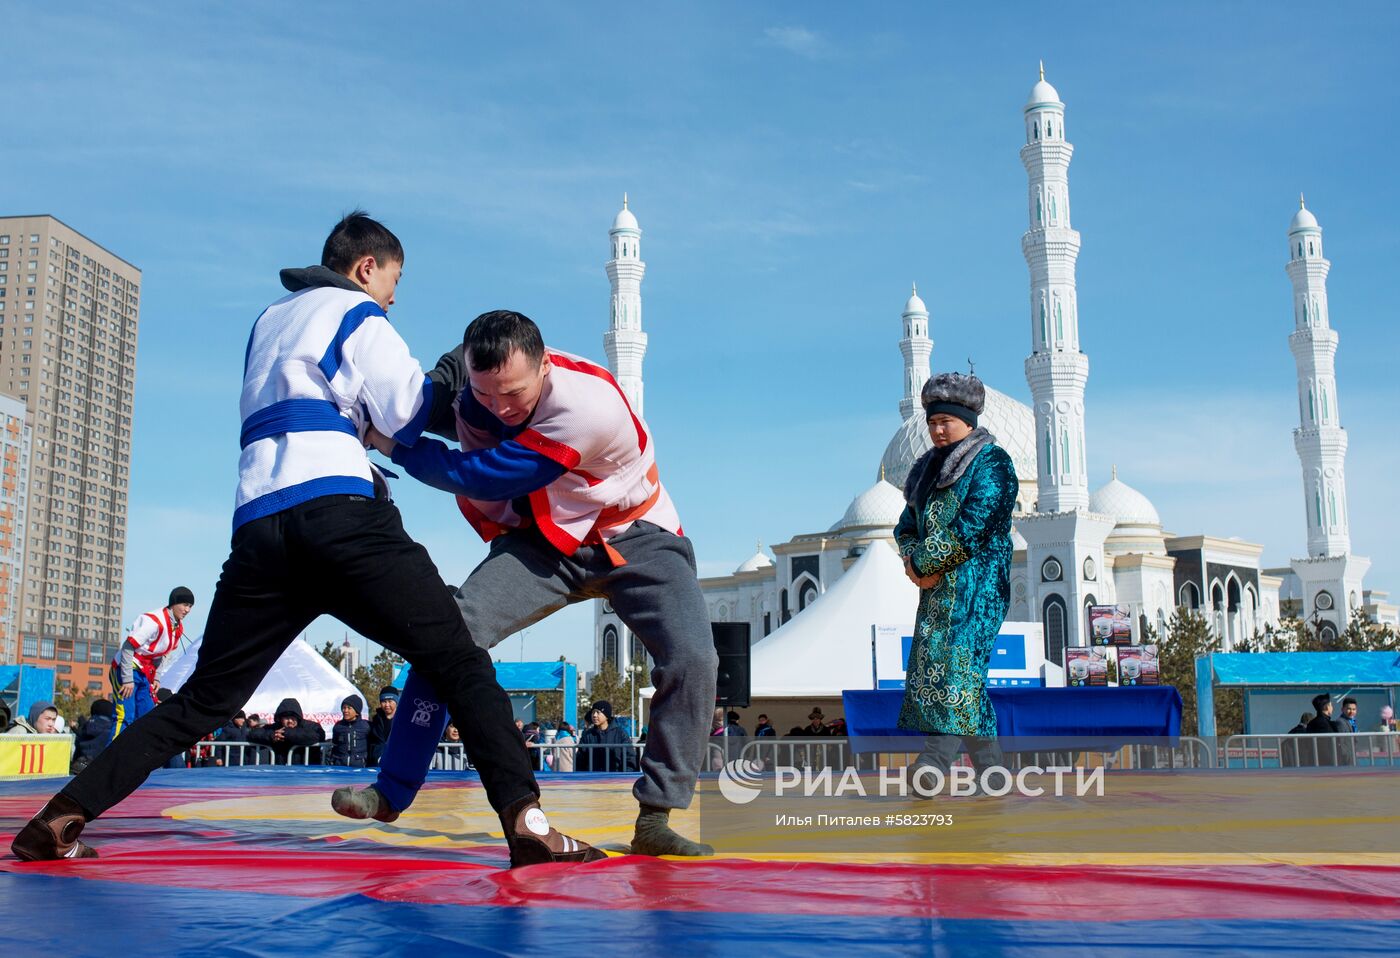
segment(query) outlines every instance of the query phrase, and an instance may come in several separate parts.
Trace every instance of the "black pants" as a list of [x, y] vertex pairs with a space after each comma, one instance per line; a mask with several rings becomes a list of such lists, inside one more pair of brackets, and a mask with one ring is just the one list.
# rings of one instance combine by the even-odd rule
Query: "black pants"
[[426, 551], [405, 533], [396, 507], [389, 501], [341, 495], [321, 497], [239, 527], [213, 597], [197, 666], [179, 692], [124, 731], [61, 791], [95, 818], [137, 789], [153, 769], [228, 721], [246, 702], [289, 644], [320, 614], [329, 614], [405, 658], [442, 693], [493, 807], [499, 812], [525, 796], [539, 793], [505, 693], [498, 684], [489, 654], [472, 641], [457, 606]]
[[986, 769], [1005, 766], [1004, 756], [996, 737], [983, 738], [940, 733], [935, 733], [926, 738], [923, 751], [916, 760], [916, 764], [932, 766], [946, 775], [964, 743], [966, 743], [974, 768], [979, 775]]

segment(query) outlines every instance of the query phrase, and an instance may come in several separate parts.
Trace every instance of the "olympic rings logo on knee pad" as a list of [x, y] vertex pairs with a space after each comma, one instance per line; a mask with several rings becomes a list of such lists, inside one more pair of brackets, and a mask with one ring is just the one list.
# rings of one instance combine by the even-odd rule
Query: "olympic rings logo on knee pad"
[[420, 699], [414, 699], [415, 710], [411, 718], [412, 723], [424, 727], [430, 727], [432, 723], [432, 714], [441, 707], [439, 703]]

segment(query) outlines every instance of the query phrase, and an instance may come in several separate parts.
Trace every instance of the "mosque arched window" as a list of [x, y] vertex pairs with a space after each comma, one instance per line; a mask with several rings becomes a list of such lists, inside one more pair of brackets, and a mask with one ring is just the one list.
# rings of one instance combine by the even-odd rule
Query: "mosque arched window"
[[1036, 200], [1036, 220], [1038, 224], [1043, 224], [1043, 202], [1039, 193], [1037, 193]]
[[1033, 136], [1037, 141], [1040, 137], [1040, 131], [1038, 122], [1033, 122]]
[[1057, 221], [1057, 209], [1056, 198], [1052, 192], [1050, 199], [1050, 221], [1053, 226]]
[[611, 662], [616, 668], [619, 663], [618, 657], [619, 651], [618, 631], [614, 626], [608, 625], [604, 630], [603, 635], [600, 662]]
[[1046, 598], [1043, 607], [1043, 617], [1045, 628], [1045, 655], [1047, 660], [1063, 667], [1065, 650], [1067, 642], [1066, 611], [1063, 600], [1057, 595], [1052, 595]]
[[1329, 512], [1331, 521], [1334, 526], [1338, 523], [1337, 503], [1334, 489], [1329, 488]]
[[1315, 509], [1316, 523], [1319, 527], [1323, 525], [1322, 502], [1320, 490], [1315, 490]]
[[1053, 138], [1053, 122], [1047, 119], [1046, 130], [1046, 134], [1047, 138]]
[[1188, 582], [1183, 585], [1179, 591], [1178, 602], [1179, 607], [1194, 610], [1199, 609], [1200, 605], [1200, 592], [1197, 586], [1193, 582]]
[[1062, 470], [1065, 474], [1071, 472], [1071, 462], [1069, 436], [1067, 430], [1061, 429], [1061, 456]]
[[1314, 252], [1314, 245], [1312, 241], [1309, 241], [1307, 245], [1308, 245], [1308, 254], [1313, 256]]
[[1062, 310], [1061, 304], [1057, 299], [1055, 312], [1056, 322], [1057, 341], [1063, 342], [1064, 337]]
[[1321, 409], [1322, 423], [1325, 424], [1329, 423], [1330, 415], [1327, 390], [1324, 385], [1321, 390]]
[[1044, 300], [1042, 299], [1040, 305], [1040, 323], [1041, 341], [1043, 345], [1048, 344], [1048, 330], [1046, 309]]
[[1045, 452], [1044, 459], [1045, 472], [1048, 476], [1054, 472], [1054, 467], [1053, 459], [1054, 451], [1054, 445], [1050, 431], [1047, 429], [1044, 435], [1044, 448]]

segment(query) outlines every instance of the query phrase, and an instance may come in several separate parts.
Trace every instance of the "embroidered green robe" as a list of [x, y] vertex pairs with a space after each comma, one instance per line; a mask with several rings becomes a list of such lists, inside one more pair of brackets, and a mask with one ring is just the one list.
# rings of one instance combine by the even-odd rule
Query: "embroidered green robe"
[[1013, 549], [1009, 533], [1019, 484], [1010, 455], [994, 443], [984, 446], [956, 482], [939, 491], [924, 483], [925, 501], [908, 504], [894, 531], [901, 557], [908, 557], [920, 576], [940, 572], [944, 578], [935, 588], [921, 590], [899, 724], [902, 729], [994, 738], [997, 730], [996, 716], [985, 686], [990, 657], [1009, 604], [1009, 575]]

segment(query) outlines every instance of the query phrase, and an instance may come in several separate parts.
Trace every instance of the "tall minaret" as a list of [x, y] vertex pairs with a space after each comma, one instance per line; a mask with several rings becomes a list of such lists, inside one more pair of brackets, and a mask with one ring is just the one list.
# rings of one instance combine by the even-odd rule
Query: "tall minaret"
[[1084, 391], [1088, 373], [1088, 358], [1079, 349], [1075, 264], [1080, 246], [1079, 234], [1071, 228], [1067, 172], [1074, 148], [1065, 140], [1064, 107], [1055, 89], [1045, 81], [1042, 63], [1039, 80], [1033, 88], [1024, 111], [1026, 142], [1019, 154], [1029, 176], [1028, 212], [1030, 228], [1022, 237], [1022, 249], [1029, 268], [1032, 353], [1025, 362], [1026, 376], [1032, 393], [1038, 445], [1039, 512], [1062, 512], [1089, 507], [1085, 446]]
[[1022, 249], [1030, 272], [1031, 353], [1024, 365], [1031, 391], [1037, 442], [1037, 500], [1033, 513], [1019, 517], [1016, 528], [1025, 542], [1028, 612], [1044, 626], [1048, 659], [1063, 666], [1063, 648], [1088, 644], [1087, 606], [1116, 603], [1116, 580], [1100, 572], [1107, 567], [1104, 542], [1114, 527], [1114, 518], [1090, 512], [1086, 462], [1084, 394], [1089, 362], [1079, 343], [1075, 265], [1080, 246], [1079, 234], [1071, 228], [1067, 171], [1074, 148], [1065, 140], [1064, 107], [1055, 89], [1045, 81], [1043, 65], [1024, 109], [1025, 143], [1019, 153], [1028, 174], [1028, 231], [1022, 236]]
[[1292, 560], [1293, 573], [1298, 577], [1302, 620], [1318, 626], [1325, 647], [1345, 628], [1352, 613], [1366, 603], [1362, 580], [1371, 562], [1350, 552], [1349, 521], [1344, 468], [1348, 437], [1341, 425], [1334, 362], [1339, 336], [1330, 326], [1326, 284], [1330, 263], [1323, 255], [1322, 234], [1315, 217], [1306, 208], [1300, 195], [1300, 205], [1289, 226], [1289, 260], [1286, 268], [1292, 283], [1295, 327], [1288, 340], [1297, 367], [1300, 425], [1294, 432], [1294, 444], [1302, 465], [1307, 527], [1308, 557]]
[[904, 389], [899, 408], [902, 422], [922, 409], [921, 398], [922, 389], [930, 376], [930, 360], [933, 344], [928, 334], [928, 312], [924, 302], [918, 295], [916, 283], [902, 313], [903, 336], [899, 344], [904, 360]]
[[611, 287], [610, 327], [603, 340], [610, 370], [625, 394], [634, 412], [641, 416], [643, 410], [643, 387], [642, 367], [647, 345], [647, 335], [642, 328], [640, 287], [646, 267], [640, 256], [640, 230], [637, 220], [628, 208], [627, 197], [625, 193], [623, 207], [616, 216], [610, 232], [612, 258], [605, 264]]
[[1339, 335], [1330, 328], [1326, 284], [1330, 263], [1323, 255], [1322, 234], [1314, 215], [1304, 206], [1302, 195], [1289, 229], [1290, 259], [1286, 267], [1293, 286], [1295, 329], [1288, 339], [1297, 367], [1300, 416], [1300, 427], [1294, 431], [1294, 444], [1302, 465], [1308, 529], [1308, 554], [1313, 557], [1342, 556], [1350, 552], [1349, 526], [1344, 471], [1347, 435], [1340, 422], [1334, 363]]

